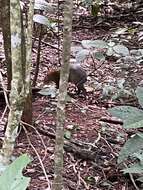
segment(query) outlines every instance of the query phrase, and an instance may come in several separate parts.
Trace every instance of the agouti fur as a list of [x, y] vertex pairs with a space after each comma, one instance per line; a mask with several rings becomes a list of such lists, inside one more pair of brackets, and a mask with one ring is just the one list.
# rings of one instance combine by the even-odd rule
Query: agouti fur
[[[75, 85], [77, 88], [78, 89], [77, 94], [83, 93], [85, 96], [86, 92], [86, 91], [84, 87], [84, 84], [87, 80], [87, 75], [84, 69], [79, 65], [75, 64], [71, 64], [70, 67], [69, 75], [69, 79], [68, 82], [75, 84]], [[58, 89], [59, 89], [60, 73], [60, 69], [58, 70], [54, 70], [49, 72], [44, 79], [44, 84], [48, 84], [50, 82], [55, 82], [57, 90]]]

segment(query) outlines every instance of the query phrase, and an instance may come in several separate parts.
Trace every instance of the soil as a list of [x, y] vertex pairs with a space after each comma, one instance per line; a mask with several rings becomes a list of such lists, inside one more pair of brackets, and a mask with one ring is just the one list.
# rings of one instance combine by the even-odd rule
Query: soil
[[[86, 99], [75, 95], [73, 99], [67, 102], [66, 109], [65, 132], [64, 157], [64, 169], [63, 173], [65, 189], [74, 190], [134, 190], [135, 188], [129, 176], [123, 174], [121, 165], [117, 164], [117, 158], [121, 149], [128, 137], [128, 131], [125, 131], [122, 126], [120, 120], [114, 118], [109, 114], [107, 109], [112, 106], [125, 104], [136, 105], [136, 101], [125, 101], [122, 103], [119, 101], [112, 101], [108, 99], [102, 99], [102, 91], [98, 89], [93, 85], [95, 81], [103, 82], [121, 76], [115, 66], [115, 60], [109, 59], [106, 63], [101, 66], [101, 61], [96, 61], [93, 63], [91, 56], [82, 63], [87, 72], [87, 73], [94, 72], [93, 76], [90, 76], [85, 86], [87, 90], [87, 95]], [[28, 190], [43, 190], [48, 187], [47, 182], [37, 155], [38, 154], [42, 161], [47, 174], [50, 181], [52, 181], [54, 176], [54, 151], [55, 141], [56, 119], [56, 108], [57, 98], [53, 98], [35, 93], [33, 96], [33, 121], [35, 129], [20, 134], [17, 139], [14, 151], [15, 156], [21, 155], [23, 153], [27, 153], [31, 156], [32, 161], [23, 172], [25, 176], [31, 177], [31, 181]], [[98, 39], [107, 39], [111, 34], [113, 30], [120, 26], [124, 26], [125, 22], [116, 23], [116, 21], [108, 23], [108, 30], [106, 29], [104, 24], [97, 27], [87, 28], [82, 28], [73, 27], [73, 40]], [[42, 82], [44, 77], [49, 69], [52, 69], [58, 65], [58, 57], [57, 50], [48, 46], [49, 45], [42, 44], [40, 67], [38, 78], [37, 87], [42, 87]], [[142, 80], [142, 66], [134, 71], [132, 76], [137, 83]], [[7, 116], [6, 114], [0, 124], [0, 137], [2, 138], [4, 135], [3, 129], [7, 120]], [[32, 63], [35, 67], [37, 42], [35, 41], [33, 48]], [[1, 99], [0, 118], [4, 112], [5, 105]], [[5, 80], [5, 66], [2, 58], [1, 60], [4, 78]], [[94, 71], [95, 62], [98, 69]], [[44, 40], [51, 44], [47, 37]], [[53, 40], [53, 44], [57, 44], [57, 42]], [[32, 71], [32, 77], [34, 73], [34, 68]], [[109, 120], [105, 123], [104, 119]], [[33, 148], [33, 146], [36, 150], [36, 153]]]

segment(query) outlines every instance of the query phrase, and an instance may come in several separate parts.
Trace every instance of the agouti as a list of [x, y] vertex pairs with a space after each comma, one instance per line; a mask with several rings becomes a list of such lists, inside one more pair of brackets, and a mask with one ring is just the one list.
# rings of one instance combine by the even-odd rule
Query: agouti
[[[70, 67], [69, 78], [68, 82], [75, 84], [75, 85], [77, 88], [78, 89], [77, 94], [84, 93], [82, 94], [86, 95], [86, 91], [84, 87], [84, 84], [87, 80], [87, 75], [84, 69], [79, 65], [75, 64], [71, 64]], [[60, 73], [60, 69], [58, 70], [54, 70], [49, 72], [44, 79], [44, 84], [48, 84], [50, 82], [55, 82], [57, 90], [58, 89], [59, 89]]]

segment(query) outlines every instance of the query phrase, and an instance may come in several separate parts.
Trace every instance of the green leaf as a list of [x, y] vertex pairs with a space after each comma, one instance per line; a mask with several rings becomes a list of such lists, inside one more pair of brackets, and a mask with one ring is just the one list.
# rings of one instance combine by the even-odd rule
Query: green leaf
[[139, 152], [139, 150], [143, 149], [143, 138], [139, 137], [141, 136], [137, 134], [136, 135], [129, 139], [125, 144], [121, 150], [119, 154], [118, 161], [118, 163], [120, 163], [126, 159], [128, 158], [126, 157], [133, 155], [135, 153]]
[[127, 28], [118, 28], [115, 32], [115, 34], [119, 35], [124, 34], [127, 32]]
[[53, 3], [48, 3], [44, 0], [35, 0], [34, 9], [36, 10], [40, 10], [47, 11], [49, 13], [54, 13], [55, 9], [54, 8]]
[[83, 5], [91, 6], [93, 1], [94, 0], [82, 0]]
[[106, 54], [108, 55], [106, 56], [111, 56], [115, 53], [114, 52], [112, 47], [109, 47], [107, 50]]
[[112, 108], [108, 109], [109, 112], [114, 116], [118, 117], [123, 120], [124, 124], [124, 127], [127, 128], [138, 128], [143, 127], [143, 111], [137, 108], [130, 106], [119, 106]]
[[136, 90], [136, 95], [138, 99], [139, 103], [143, 109], [143, 87], [139, 87], [139, 85]]
[[143, 138], [143, 133], [139, 132], [141, 133], [137, 133], [139, 137]]
[[[140, 151], [133, 154], [133, 157], [137, 158], [142, 165], [143, 163], [143, 153], [141, 149]], [[142, 137], [141, 136], [141, 138], [142, 138]]]
[[125, 124], [124, 128], [129, 129], [133, 129], [142, 128], [143, 126], [143, 120], [136, 122], [132, 124], [126, 125]]
[[[76, 54], [82, 50], [84, 49], [80, 46], [82, 45], [78, 45], [72, 44], [71, 48], [71, 52], [75, 55], [74, 56], [76, 56]], [[76, 59], [75, 60], [76, 62]]]
[[124, 56], [128, 56], [129, 55], [129, 51], [128, 48], [123, 45], [117, 45], [113, 47], [113, 49], [116, 53], [121, 55]]
[[33, 16], [33, 21], [38, 23], [41, 24], [42, 24], [48, 27], [49, 28], [53, 27], [52, 26], [48, 18], [42, 15], [36, 14]]
[[103, 53], [101, 52], [96, 52], [98, 51], [94, 52], [93, 53], [93, 57], [98, 60], [101, 61], [101, 60], [104, 61], [105, 59], [105, 57]]
[[23, 168], [26, 167], [27, 164], [31, 161], [29, 157], [25, 154], [16, 159], [13, 163], [8, 166], [4, 172], [0, 177], [0, 190], [25, 190], [27, 187], [30, 181], [30, 178], [26, 177], [23, 176], [22, 173]]
[[103, 48], [107, 48], [107, 43], [105, 41], [101, 40], [83, 40], [82, 43], [83, 47], [88, 48], [86, 49], [93, 48], [100, 48], [98, 49]]
[[124, 174], [129, 173], [137, 173], [138, 174], [143, 173], [143, 165], [139, 163], [135, 163], [137, 164], [133, 164], [132, 166], [122, 170], [123, 172], [124, 170]]
[[141, 182], [143, 182], [143, 177], [139, 177], [137, 180]]
[[66, 130], [64, 134], [64, 137], [69, 140], [70, 138], [71, 140], [71, 132], [68, 130]]
[[100, 5], [98, 4], [93, 4], [95, 5], [91, 5], [91, 12], [92, 16], [97, 16], [100, 10]]
[[114, 46], [115, 46], [115, 42], [110, 41], [107, 45], [111, 48]]
[[87, 176], [85, 179], [86, 182], [92, 184], [93, 183], [94, 185], [95, 181], [95, 177], [93, 176]]
[[103, 96], [103, 98], [105, 98], [112, 95], [115, 90], [114, 86], [112, 86], [108, 84], [107, 85], [105, 84], [103, 88], [102, 94]]
[[125, 80], [126, 79], [122, 78], [118, 80], [117, 81], [117, 85], [120, 89], [124, 89], [124, 86]]
[[86, 57], [87, 59], [87, 57], [89, 54], [90, 53], [89, 50], [83, 49], [79, 51], [76, 56], [76, 62], [78, 63], [82, 62]]
[[40, 94], [46, 96], [51, 96], [53, 98], [57, 97], [56, 96], [56, 88], [55, 88], [52, 86], [48, 87], [50, 88], [44, 88], [38, 92]]

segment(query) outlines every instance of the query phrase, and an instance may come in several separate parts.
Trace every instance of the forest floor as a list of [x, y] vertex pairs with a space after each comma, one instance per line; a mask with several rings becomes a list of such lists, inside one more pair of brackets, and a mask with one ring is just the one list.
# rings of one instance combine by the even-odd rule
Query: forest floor
[[[82, 63], [87, 73], [94, 71], [93, 77], [88, 77], [88, 80], [85, 86], [87, 90], [87, 97], [86, 99], [76, 96], [68, 101], [66, 108], [65, 135], [64, 156], [64, 178], [65, 188], [71, 190], [132, 190], [136, 189], [133, 185], [129, 176], [122, 173], [122, 166], [117, 164], [117, 158], [120, 150], [127, 139], [131, 131], [125, 131], [120, 124], [120, 120], [114, 118], [109, 114], [107, 109], [116, 105], [136, 105], [136, 102], [127, 100], [122, 103], [118, 101], [103, 99], [101, 90], [96, 90], [95, 81], [99, 81], [103, 83], [108, 80], [113, 80], [120, 76], [115, 66], [115, 61], [110, 59], [103, 65], [100, 61], [96, 61], [96, 70], [91, 56]], [[21, 134], [17, 139], [14, 154], [16, 156], [26, 152], [31, 156], [32, 161], [24, 171], [24, 175], [31, 177], [30, 185], [27, 189], [32, 190], [42, 190], [46, 189], [47, 185], [44, 174], [36, 154], [31, 144], [33, 145], [41, 158], [47, 173], [49, 180], [53, 180], [54, 168], [54, 150], [55, 140], [56, 118], [56, 106], [57, 98], [52, 98], [47, 96], [43, 96], [36, 93], [33, 97], [33, 121], [36, 128], [29, 132]], [[89, 23], [90, 28], [85, 29], [84, 24], [77, 27], [73, 27], [73, 40], [81, 41], [86, 39], [106, 39], [110, 37], [113, 31], [114, 31], [119, 27], [131, 26], [131, 23], [125, 22], [109, 22], [103, 23], [96, 27], [92, 26], [97, 22]], [[54, 68], [58, 63], [58, 59], [57, 50], [48, 46], [49, 45], [42, 44], [40, 69], [37, 86], [42, 88], [42, 81], [48, 70]], [[143, 79], [143, 68], [135, 69], [131, 76], [137, 83]], [[5, 68], [3, 55], [3, 51], [1, 51], [0, 55], [1, 69], [5, 80]], [[4, 137], [3, 128], [7, 120], [6, 114], [0, 124], [0, 137]], [[33, 48], [33, 67], [34, 67], [36, 60], [37, 43], [34, 43]], [[1, 117], [6, 106], [1, 101], [0, 116]], [[55, 40], [51, 43], [50, 37], [48, 43], [56, 44]], [[136, 47], [136, 44], [132, 43], [132, 47]], [[2, 46], [2, 38], [0, 38], [0, 43]]]

